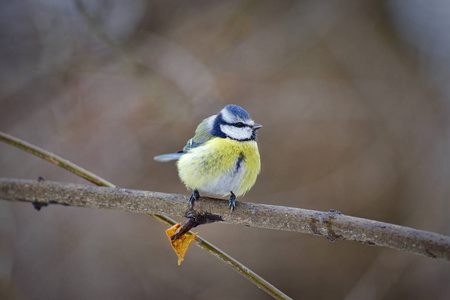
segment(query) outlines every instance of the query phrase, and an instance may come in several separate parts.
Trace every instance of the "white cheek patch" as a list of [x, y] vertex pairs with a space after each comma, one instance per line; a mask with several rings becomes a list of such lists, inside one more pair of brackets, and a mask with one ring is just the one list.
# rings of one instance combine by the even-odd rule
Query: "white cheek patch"
[[220, 130], [224, 133], [229, 137], [236, 140], [246, 140], [251, 138], [252, 134], [252, 129], [248, 127], [243, 127], [239, 128], [231, 125], [220, 125]]

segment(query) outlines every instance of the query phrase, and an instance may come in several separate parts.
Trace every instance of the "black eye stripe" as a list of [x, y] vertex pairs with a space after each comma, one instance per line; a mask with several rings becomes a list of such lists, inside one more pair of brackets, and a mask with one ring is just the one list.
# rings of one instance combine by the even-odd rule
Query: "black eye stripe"
[[233, 123], [229, 123], [222, 120], [221, 124], [224, 125], [232, 126], [234, 127], [241, 128], [246, 127], [250, 127], [252, 126], [242, 122]]

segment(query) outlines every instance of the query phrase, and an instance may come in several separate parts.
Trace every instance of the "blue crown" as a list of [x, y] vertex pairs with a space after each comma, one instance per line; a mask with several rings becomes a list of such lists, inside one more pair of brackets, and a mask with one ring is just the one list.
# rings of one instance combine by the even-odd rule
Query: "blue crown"
[[244, 120], [249, 119], [251, 119], [250, 115], [244, 109], [237, 105], [231, 104], [227, 105], [224, 108], [234, 115]]

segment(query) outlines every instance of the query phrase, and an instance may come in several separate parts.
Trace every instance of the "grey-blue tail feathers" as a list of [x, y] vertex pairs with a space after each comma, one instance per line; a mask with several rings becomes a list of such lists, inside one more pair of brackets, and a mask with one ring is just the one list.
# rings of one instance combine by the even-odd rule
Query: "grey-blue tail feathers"
[[155, 155], [154, 160], [162, 162], [165, 162], [179, 159], [183, 154], [185, 154], [184, 152], [181, 152], [177, 153], [165, 154], [157, 156], [156, 157]]

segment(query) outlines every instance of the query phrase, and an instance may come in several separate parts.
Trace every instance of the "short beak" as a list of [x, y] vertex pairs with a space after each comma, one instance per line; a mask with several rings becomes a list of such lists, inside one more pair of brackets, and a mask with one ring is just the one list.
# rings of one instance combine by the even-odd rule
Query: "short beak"
[[255, 123], [256, 124], [253, 124], [252, 128], [254, 129], [252, 130], [257, 130], [261, 128], [263, 126], [260, 124]]

